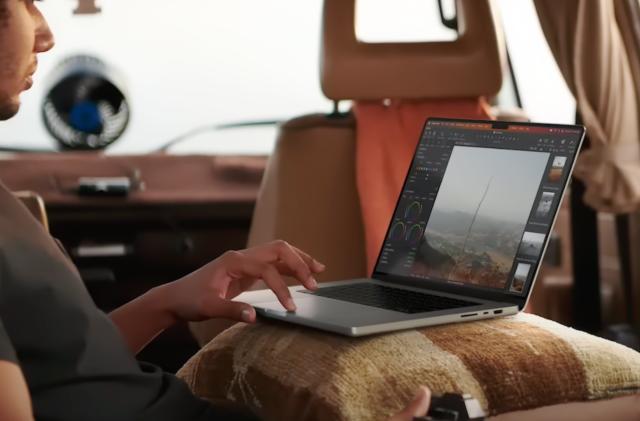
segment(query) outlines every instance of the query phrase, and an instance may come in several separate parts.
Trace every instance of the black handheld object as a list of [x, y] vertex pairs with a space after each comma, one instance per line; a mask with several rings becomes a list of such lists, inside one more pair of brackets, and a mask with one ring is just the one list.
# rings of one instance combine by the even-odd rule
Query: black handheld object
[[415, 417], [413, 421], [484, 421], [485, 415], [478, 401], [469, 395], [449, 394], [443, 394], [445, 395], [432, 397], [430, 408], [427, 414], [421, 417]]
[[131, 180], [126, 177], [83, 177], [78, 180], [77, 194], [81, 196], [127, 196], [132, 189]]

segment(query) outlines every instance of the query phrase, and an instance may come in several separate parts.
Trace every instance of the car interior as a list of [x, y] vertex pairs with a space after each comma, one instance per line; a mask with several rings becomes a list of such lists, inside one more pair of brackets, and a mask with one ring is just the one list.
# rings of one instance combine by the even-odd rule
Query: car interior
[[[225, 253], [283, 239], [327, 264], [319, 283], [371, 276], [417, 143], [428, 117], [585, 125], [586, 139], [554, 224], [529, 302], [519, 315], [355, 338], [264, 320], [250, 325], [217, 319], [180, 324], [162, 333], [137, 356], [181, 377], [195, 394], [210, 400], [246, 404], [265, 420], [385, 420], [423, 383], [439, 396], [448, 393], [475, 399], [489, 420], [640, 420], [640, 30], [640, 3], [636, 0], [604, 2], [536, 0], [319, 0], [305, 6], [289, 0], [212, 5], [171, 2], [159, 6], [157, 24], [149, 2], [132, 5], [106, 1], [45, 2], [61, 51], [43, 63], [42, 88], [26, 94], [24, 111], [14, 122], [0, 123], [0, 179], [69, 254], [96, 305], [107, 313], [150, 289], [186, 275]], [[143, 51], [137, 45], [153, 42], [144, 37], [164, 23], [183, 37]], [[210, 34], [211, 50], [201, 50], [198, 30]], [[248, 294], [270, 294], [262, 281]], [[132, 38], [130, 51], [121, 39], [123, 31]], [[252, 55], [268, 61], [254, 67]], [[368, 26], [361, 19], [374, 16]]]

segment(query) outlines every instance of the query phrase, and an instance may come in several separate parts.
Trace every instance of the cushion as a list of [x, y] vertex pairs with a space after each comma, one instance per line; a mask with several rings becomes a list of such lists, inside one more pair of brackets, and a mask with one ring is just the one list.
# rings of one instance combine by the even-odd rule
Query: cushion
[[212, 400], [228, 400], [247, 405], [266, 420], [296, 419], [301, 420], [381, 420], [403, 407], [420, 384], [430, 387], [434, 393], [468, 393], [478, 399], [487, 413], [493, 415], [563, 403], [602, 399], [636, 393], [640, 390], [640, 354], [623, 346], [561, 325], [531, 314], [520, 313], [516, 316], [466, 323], [425, 328], [361, 338], [351, 338], [275, 322], [263, 322], [253, 325], [237, 324], [214, 339], [187, 362], [177, 375], [185, 380], [196, 395]]

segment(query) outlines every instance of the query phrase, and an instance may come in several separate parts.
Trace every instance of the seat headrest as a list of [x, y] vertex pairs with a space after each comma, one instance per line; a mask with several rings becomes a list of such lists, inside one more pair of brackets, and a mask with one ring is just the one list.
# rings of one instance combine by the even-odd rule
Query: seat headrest
[[505, 43], [492, 0], [457, 0], [459, 35], [454, 42], [389, 43], [365, 43], [357, 40], [355, 28], [355, 0], [325, 0], [323, 14], [321, 60], [321, 83], [324, 94], [332, 100], [350, 99], [361, 100], [476, 97], [496, 94], [501, 88], [503, 71], [506, 61]]

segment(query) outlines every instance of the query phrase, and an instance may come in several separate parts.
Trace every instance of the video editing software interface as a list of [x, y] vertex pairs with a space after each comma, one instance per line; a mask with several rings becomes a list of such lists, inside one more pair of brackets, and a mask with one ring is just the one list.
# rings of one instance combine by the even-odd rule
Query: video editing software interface
[[515, 295], [523, 295], [532, 281], [548, 235], [583, 132], [577, 128], [564, 128], [510, 124], [507, 129], [494, 129], [492, 123], [430, 120], [425, 128], [378, 261], [375, 272], [500, 290]]

